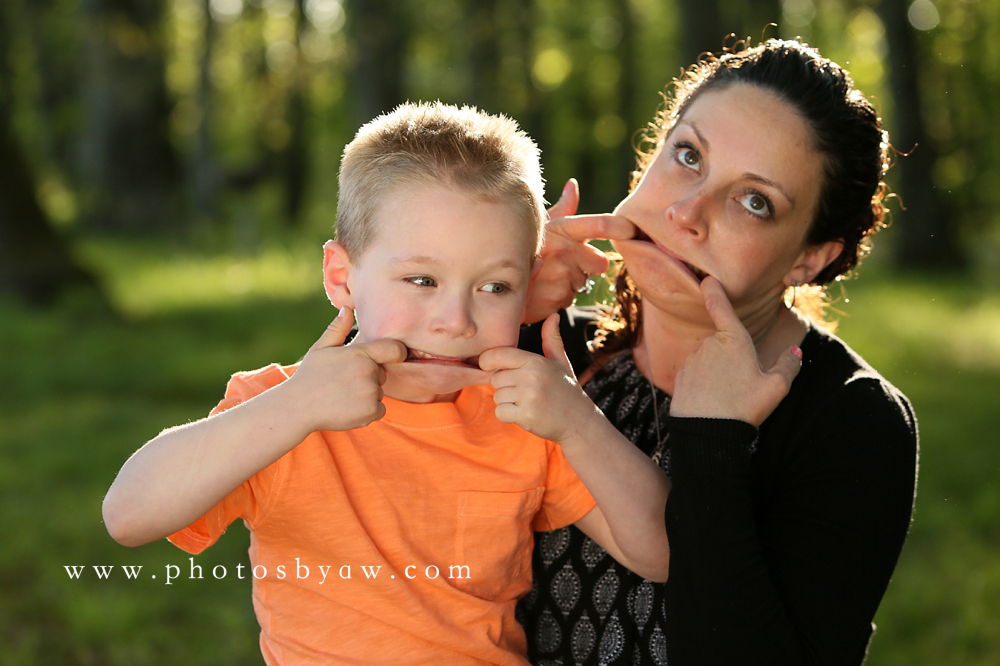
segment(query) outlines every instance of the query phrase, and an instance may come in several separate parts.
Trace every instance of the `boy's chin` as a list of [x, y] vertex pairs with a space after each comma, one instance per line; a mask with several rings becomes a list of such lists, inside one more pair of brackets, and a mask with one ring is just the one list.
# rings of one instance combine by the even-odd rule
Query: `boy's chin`
[[383, 388], [388, 396], [408, 402], [427, 402], [453, 399], [454, 394], [469, 386], [489, 384], [491, 374], [474, 367], [450, 364], [404, 362], [399, 364], [393, 364]]

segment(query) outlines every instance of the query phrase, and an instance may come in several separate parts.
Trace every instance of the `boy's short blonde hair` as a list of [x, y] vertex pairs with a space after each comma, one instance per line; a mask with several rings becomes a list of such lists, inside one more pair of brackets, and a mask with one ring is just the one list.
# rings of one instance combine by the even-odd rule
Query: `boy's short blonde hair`
[[448, 185], [495, 203], [510, 205], [535, 233], [535, 255], [540, 250], [544, 236], [543, 229], [545, 218], [543, 183], [538, 148], [532, 139], [520, 129], [515, 121], [502, 115], [492, 115], [467, 106], [460, 108], [439, 102], [431, 103], [406, 103], [362, 126], [354, 138], [345, 148], [340, 168], [337, 238], [354, 262], [358, 261], [377, 235], [374, 220], [378, 208], [399, 186]]

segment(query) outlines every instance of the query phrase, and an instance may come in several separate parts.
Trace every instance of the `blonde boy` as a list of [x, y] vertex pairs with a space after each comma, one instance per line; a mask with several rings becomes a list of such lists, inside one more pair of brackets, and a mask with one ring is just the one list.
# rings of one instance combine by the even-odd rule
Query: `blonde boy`
[[[128, 459], [104, 501], [108, 531], [122, 544], [133, 546], [164, 537], [195, 555], [216, 541], [230, 523], [241, 517], [251, 531], [250, 559], [262, 651], [267, 664], [526, 664], [524, 634], [514, 618], [515, 601], [529, 590], [532, 530], [551, 530], [574, 522], [622, 562], [650, 578], [665, 579], [668, 552], [662, 523], [667, 481], [648, 460], [620, 455], [608, 446], [613, 430], [577, 387], [560, 348], [555, 319], [546, 323], [548, 359], [514, 349], [541, 240], [544, 216], [537, 148], [509, 119], [440, 104], [408, 104], [365, 125], [344, 151], [337, 239], [325, 245], [324, 282], [339, 315], [298, 365], [235, 374], [221, 403], [208, 418], [163, 432]], [[344, 347], [354, 312], [359, 326], [355, 339]], [[591, 485], [592, 497], [569, 464]]]

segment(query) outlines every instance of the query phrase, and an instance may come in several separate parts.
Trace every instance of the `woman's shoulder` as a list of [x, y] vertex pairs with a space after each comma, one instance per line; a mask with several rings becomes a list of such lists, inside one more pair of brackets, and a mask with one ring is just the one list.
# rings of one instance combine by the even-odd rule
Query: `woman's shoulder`
[[789, 394], [800, 413], [821, 412], [832, 418], [849, 413], [864, 417], [867, 422], [877, 422], [883, 427], [898, 429], [916, 434], [916, 421], [911, 403], [905, 395], [838, 336], [817, 326], [811, 326], [801, 346], [803, 353], [803, 367]]

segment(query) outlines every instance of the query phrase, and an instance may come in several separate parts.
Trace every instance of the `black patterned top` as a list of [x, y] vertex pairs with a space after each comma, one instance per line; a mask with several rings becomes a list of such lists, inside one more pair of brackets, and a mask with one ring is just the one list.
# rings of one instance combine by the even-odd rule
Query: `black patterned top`
[[[588, 537], [573, 526], [537, 535], [533, 561], [535, 587], [519, 606], [522, 623], [532, 623], [534, 630], [527, 633], [534, 639], [529, 646], [529, 659], [540, 666], [568, 663], [635, 663], [666, 664], [666, 644], [663, 614], [663, 586], [643, 579], [620, 564]], [[638, 369], [630, 351], [624, 351], [605, 363], [585, 385], [585, 391], [613, 424], [631, 441], [648, 455], [652, 456], [665, 436], [671, 396], [651, 385]], [[669, 447], [664, 447], [659, 465], [669, 474]], [[567, 649], [573, 661], [564, 660]], [[655, 411], [653, 405], [654, 389], [657, 402]], [[660, 423], [658, 438], [657, 415]]]
[[[812, 327], [801, 344], [804, 365], [786, 397], [759, 429], [733, 420], [664, 417], [669, 411], [669, 396], [657, 390], [655, 412], [651, 387], [626, 351], [597, 369], [584, 388], [614, 425], [647, 455], [657, 448], [657, 411], [661, 438], [671, 432], [661, 464], [672, 480], [664, 518], [671, 547], [669, 580], [662, 585], [647, 581], [625, 569], [574, 527], [536, 535], [533, 590], [518, 605], [518, 616], [528, 636], [528, 656], [534, 664], [666, 664], [668, 655], [671, 666], [862, 664], [873, 629], [871, 622], [889, 582], [908, 529], [915, 492], [917, 452], [917, 424], [908, 400], [835, 336]], [[562, 313], [561, 332], [568, 355], [578, 374], [593, 361], [586, 347], [593, 315], [575, 308]], [[539, 326], [522, 330], [521, 348], [540, 352]]]

